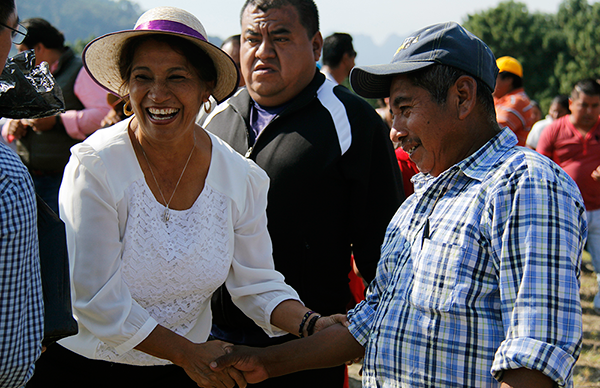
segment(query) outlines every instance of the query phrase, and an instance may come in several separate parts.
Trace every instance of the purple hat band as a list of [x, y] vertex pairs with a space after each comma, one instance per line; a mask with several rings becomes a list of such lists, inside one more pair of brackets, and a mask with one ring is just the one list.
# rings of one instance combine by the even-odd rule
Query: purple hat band
[[135, 27], [135, 30], [153, 30], [167, 32], [171, 32], [176, 33], [183, 34], [197, 38], [203, 41], [207, 42], [206, 38], [201, 34], [197, 31], [191, 28], [184, 24], [177, 22], [165, 20], [153, 20], [141, 24]]

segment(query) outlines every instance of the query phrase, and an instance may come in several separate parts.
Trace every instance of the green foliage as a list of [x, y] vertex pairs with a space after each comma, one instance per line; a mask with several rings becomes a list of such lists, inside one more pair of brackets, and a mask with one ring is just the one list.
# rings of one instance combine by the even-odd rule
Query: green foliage
[[81, 55], [86, 45], [96, 37], [92, 36], [91, 36], [87, 39], [77, 39], [72, 43], [68, 45], [73, 49], [73, 50], [76, 54]]
[[571, 91], [572, 85], [583, 78], [592, 77], [598, 77], [598, 71], [600, 67], [600, 32], [597, 28], [600, 24], [600, 3], [589, 5], [587, 1], [577, 0], [566, 0], [561, 5], [557, 15], [558, 27], [564, 32], [567, 48], [560, 57], [555, 70], [556, 75], [560, 80], [561, 91], [567, 93]]
[[600, 2], [589, 5], [586, 0], [563, 0], [557, 14], [530, 13], [525, 4], [513, 1], [502, 2], [495, 8], [491, 8], [474, 15], [468, 15], [463, 26], [487, 43], [497, 57], [508, 55], [516, 58], [523, 64], [525, 89], [532, 98], [538, 100], [546, 112], [554, 95], [561, 93], [569, 93], [573, 85], [580, 79], [597, 76], [600, 64]]
[[497, 8], [492, 8], [475, 15], [468, 15], [468, 19], [464, 24], [466, 28], [486, 42], [497, 57], [508, 55], [516, 58], [522, 63], [524, 71], [524, 84], [529, 95], [533, 98], [541, 102], [542, 106], [548, 106], [552, 98], [558, 91], [557, 83], [554, 79], [554, 65], [557, 60], [558, 53], [565, 48], [564, 39], [556, 30], [556, 21], [554, 16], [540, 13], [530, 13], [525, 4], [512, 1], [499, 3]]
[[142, 12], [139, 5], [128, 0], [18, 0], [17, 5], [20, 18], [25, 19], [33, 17], [40, 17], [47, 20], [65, 34], [66, 41], [80, 50], [79, 46], [84, 42], [91, 41], [90, 37], [96, 37], [110, 32], [132, 28], [136, 21]]

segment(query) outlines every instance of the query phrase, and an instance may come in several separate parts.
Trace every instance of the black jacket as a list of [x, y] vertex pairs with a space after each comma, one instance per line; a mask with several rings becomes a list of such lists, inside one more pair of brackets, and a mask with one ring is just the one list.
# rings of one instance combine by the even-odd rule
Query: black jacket
[[[317, 70], [311, 83], [263, 130], [250, 150], [248, 134], [252, 101], [246, 89], [242, 89], [234, 96], [219, 106], [205, 121], [206, 129], [220, 137], [242, 154], [246, 154], [268, 173], [271, 181], [268, 197], [268, 227], [272, 239], [275, 267], [286, 277], [286, 282], [296, 289], [306, 306], [322, 314], [344, 313], [349, 299], [348, 277], [351, 253], [353, 252], [358, 268], [368, 282], [374, 277], [386, 226], [404, 198], [401, 175], [387, 129], [374, 109], [343, 86], [334, 86]], [[240, 326], [240, 316], [230, 314], [229, 300], [213, 304], [215, 322], [222, 325]]]

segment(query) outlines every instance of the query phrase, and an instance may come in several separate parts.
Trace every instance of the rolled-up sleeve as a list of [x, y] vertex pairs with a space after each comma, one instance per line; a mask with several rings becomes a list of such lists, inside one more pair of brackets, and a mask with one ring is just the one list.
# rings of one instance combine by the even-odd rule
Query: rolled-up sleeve
[[66, 224], [68, 247], [71, 270], [73, 307], [78, 323], [102, 341], [121, 353], [132, 349], [150, 334], [158, 323], [134, 300], [122, 278], [121, 266], [122, 244], [119, 225], [119, 206], [125, 206], [122, 198], [116, 198], [109, 186], [106, 169], [102, 161], [91, 146], [83, 143], [74, 148], [72, 157], [66, 167], [59, 198], [61, 217]]
[[288, 299], [300, 300], [296, 291], [285, 283], [283, 275], [275, 270], [272, 255], [271, 239], [267, 230], [266, 210], [269, 181], [265, 173], [251, 161], [247, 177], [245, 199], [244, 203], [233, 207], [234, 250], [232, 266], [226, 281], [226, 286], [235, 304], [270, 336], [282, 335], [287, 333], [271, 325], [270, 320], [271, 314], [277, 305]]
[[538, 370], [554, 380], [561, 387], [570, 385], [573, 369], [581, 348], [582, 332], [582, 315], [579, 292], [580, 259], [587, 233], [583, 202], [573, 181], [558, 178], [554, 180], [538, 176], [523, 177], [516, 190], [508, 189], [498, 195], [491, 216], [498, 228], [492, 239], [499, 279], [499, 288], [502, 318], [505, 336], [495, 355], [491, 372], [499, 380], [505, 370], [523, 368]]

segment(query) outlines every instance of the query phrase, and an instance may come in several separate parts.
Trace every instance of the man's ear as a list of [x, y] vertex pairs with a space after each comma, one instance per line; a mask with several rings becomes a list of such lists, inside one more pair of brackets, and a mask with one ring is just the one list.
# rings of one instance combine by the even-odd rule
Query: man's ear
[[323, 44], [323, 39], [322, 35], [320, 31], [318, 31], [313, 37], [311, 41], [314, 57], [316, 63], [320, 58], [322, 52]]
[[457, 115], [460, 120], [465, 119], [474, 110], [477, 99], [477, 81], [473, 77], [464, 75], [458, 78], [452, 89], [453, 93], [455, 93], [456, 100]]

